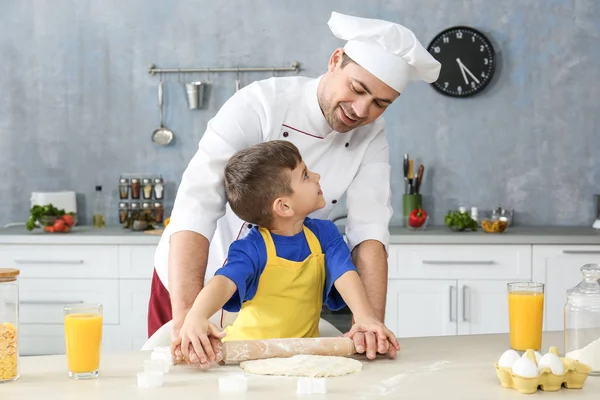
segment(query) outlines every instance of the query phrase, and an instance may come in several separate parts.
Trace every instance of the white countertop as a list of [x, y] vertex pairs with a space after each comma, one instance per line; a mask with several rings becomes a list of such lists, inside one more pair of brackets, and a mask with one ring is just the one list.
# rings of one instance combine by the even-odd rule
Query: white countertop
[[523, 227], [519, 226], [509, 227], [504, 233], [487, 233], [481, 228], [476, 231], [453, 232], [446, 227], [429, 227], [422, 231], [412, 231], [408, 229], [392, 225], [390, 229], [390, 244], [531, 244], [565, 245], [572, 244], [578, 245], [593, 244], [600, 245], [600, 231], [591, 227]]
[[49, 233], [45, 232], [41, 229], [36, 229], [32, 231], [27, 231], [24, 226], [12, 226], [12, 227], [0, 229], [0, 244], [125, 244], [142, 244], [157, 245], [160, 239], [160, 235], [153, 235], [129, 229], [125, 229], [121, 226], [109, 226], [97, 229], [90, 226], [75, 226], [69, 233]]
[[[390, 244], [505, 244], [592, 245], [600, 245], [600, 231], [589, 227], [511, 227], [505, 232], [501, 234], [492, 234], [484, 232], [481, 228], [476, 232], [453, 232], [445, 227], [429, 227], [423, 231], [414, 231], [398, 226], [390, 226]], [[15, 226], [0, 229], [0, 244], [145, 244], [154, 245], [158, 244], [160, 236], [125, 229], [120, 226], [111, 226], [100, 229], [95, 229], [90, 226], [76, 226], [70, 233], [47, 233], [39, 229], [29, 232], [22, 226]], [[344, 225], [338, 229], [344, 234]]]
[[[327, 379], [327, 394], [304, 397], [310, 399], [437, 399], [522, 399], [531, 397], [589, 399], [597, 399], [600, 392], [600, 377], [590, 375], [581, 390], [563, 388], [558, 392], [549, 393], [539, 392], [535, 395], [522, 395], [515, 390], [501, 387], [493, 365], [509, 345], [508, 335], [481, 335], [404, 339], [400, 339], [401, 351], [395, 361], [384, 357], [370, 362], [363, 357], [358, 357], [363, 363], [363, 371], [354, 374]], [[158, 399], [165, 400], [167, 396], [178, 399], [251, 399], [272, 400], [297, 399], [296, 390], [297, 378], [260, 376], [247, 374], [249, 390], [243, 395], [218, 395], [218, 378], [220, 374], [234, 372], [245, 373], [237, 366], [217, 366], [207, 371], [200, 371], [184, 365], [172, 367], [171, 372], [165, 376], [164, 386], [156, 389], [137, 388], [137, 372], [143, 371], [143, 360], [150, 358], [148, 352], [133, 352], [121, 354], [102, 354], [99, 379], [85, 381], [75, 381], [67, 377], [65, 356], [21, 357], [21, 379], [0, 386], [0, 397], [8, 399], [86, 399]], [[543, 352], [553, 345], [562, 348], [563, 332], [544, 333]]]

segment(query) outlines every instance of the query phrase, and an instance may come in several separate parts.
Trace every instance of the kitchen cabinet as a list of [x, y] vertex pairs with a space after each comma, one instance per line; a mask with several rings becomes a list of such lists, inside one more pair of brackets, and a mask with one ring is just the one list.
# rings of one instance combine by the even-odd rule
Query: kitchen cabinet
[[411, 280], [397, 279], [389, 281], [388, 285], [386, 313], [386, 325], [398, 337], [402, 338], [428, 336], [456, 335], [457, 324], [456, 319], [456, 305], [452, 298], [455, 294], [456, 280]]
[[[506, 284], [512, 281], [538, 281], [546, 283], [544, 329], [549, 330], [562, 330], [566, 290], [581, 281], [580, 267], [589, 262], [600, 263], [600, 232], [585, 230], [552, 229], [528, 230], [510, 235], [468, 234], [463, 235], [433, 228], [414, 235], [403, 229], [392, 230], [392, 243], [388, 249], [389, 266], [386, 317], [386, 324], [401, 338], [427, 336], [463, 335], [508, 332], [508, 306]], [[63, 235], [23, 233], [22, 226], [0, 231], [0, 265], [21, 269], [21, 325], [20, 350], [23, 355], [64, 354], [64, 337], [61, 308], [64, 303], [81, 301], [100, 302], [104, 305], [103, 348], [107, 351], [128, 351], [140, 349], [147, 338], [147, 313], [154, 254], [159, 237], [140, 233], [132, 233], [118, 227], [99, 230], [80, 226], [80, 232]]]
[[508, 307], [506, 289], [507, 281], [463, 280], [441, 280], [431, 279], [415, 280], [393, 279], [388, 282], [388, 289], [386, 313], [386, 324], [399, 338], [494, 333], [508, 333]]
[[20, 268], [20, 338], [19, 343], [20, 355], [36, 355], [64, 354], [63, 304], [90, 302], [103, 304], [103, 337], [102, 346], [105, 351], [124, 351], [139, 350], [147, 339], [147, 313], [153, 267], [153, 258], [156, 244], [18, 244], [13, 243], [0, 245], [0, 265]]
[[508, 281], [476, 280], [471, 281], [467, 280], [459, 280], [456, 287], [458, 296], [457, 309], [457, 317], [458, 321], [457, 334], [461, 335], [472, 334], [505, 333], [509, 331], [507, 287]]
[[391, 245], [389, 251], [389, 275], [386, 314], [386, 323], [400, 337], [408, 337], [500, 333], [508, 332], [508, 309], [506, 283], [513, 281], [531, 281], [531, 245], [435, 245]]
[[537, 245], [533, 247], [532, 268], [534, 281], [545, 283], [544, 330], [564, 330], [564, 306], [566, 302], [566, 291], [579, 283], [582, 279], [580, 267], [589, 263], [600, 264], [600, 245]]

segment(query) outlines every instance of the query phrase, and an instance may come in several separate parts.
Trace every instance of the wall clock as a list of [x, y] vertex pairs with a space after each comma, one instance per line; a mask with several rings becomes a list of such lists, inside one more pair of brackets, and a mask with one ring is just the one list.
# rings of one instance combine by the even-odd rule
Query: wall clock
[[490, 82], [495, 72], [496, 58], [492, 44], [486, 36], [474, 28], [462, 26], [455, 26], [447, 29], [436, 35], [427, 48], [434, 58], [442, 64], [439, 79], [431, 84], [435, 89], [445, 95], [462, 98], [474, 95], [483, 91]]

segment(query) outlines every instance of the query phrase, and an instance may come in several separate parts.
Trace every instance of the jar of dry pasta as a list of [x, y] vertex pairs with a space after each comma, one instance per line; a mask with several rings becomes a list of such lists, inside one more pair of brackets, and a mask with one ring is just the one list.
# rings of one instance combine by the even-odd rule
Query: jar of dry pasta
[[18, 269], [4, 268], [0, 268], [0, 382], [11, 381], [15, 380], [19, 378], [19, 364], [18, 341], [19, 317], [19, 286], [18, 277], [20, 272]]

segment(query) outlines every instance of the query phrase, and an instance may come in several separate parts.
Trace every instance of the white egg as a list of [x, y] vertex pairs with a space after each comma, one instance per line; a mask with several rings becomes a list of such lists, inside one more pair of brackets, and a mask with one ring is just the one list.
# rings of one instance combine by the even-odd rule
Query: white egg
[[[536, 362], [539, 366], [540, 361], [542, 357], [540, 353], [536, 351], [534, 351], [535, 356], [536, 360]], [[527, 358], [527, 353], [524, 353], [522, 356], [522, 358]]]
[[514, 350], [513, 349], [509, 349], [502, 354], [498, 362], [498, 366], [505, 368], [511, 368], [515, 361], [516, 362], [520, 358], [519, 354]]
[[531, 359], [527, 358], [521, 358], [515, 362], [512, 367], [512, 372], [515, 374], [525, 378], [531, 378], [539, 376], [539, 371], [536, 365]]
[[562, 362], [559, 357], [554, 354], [550, 353], [546, 353], [541, 359], [538, 363], [539, 368], [546, 367], [550, 368], [554, 375], [560, 375], [564, 374], [564, 366]]

